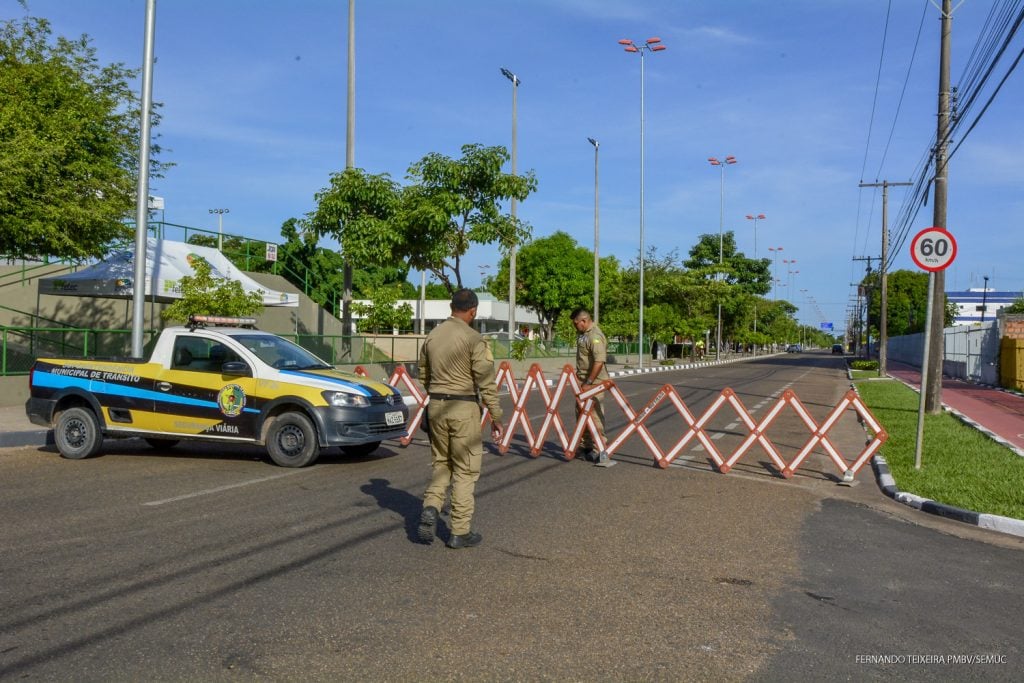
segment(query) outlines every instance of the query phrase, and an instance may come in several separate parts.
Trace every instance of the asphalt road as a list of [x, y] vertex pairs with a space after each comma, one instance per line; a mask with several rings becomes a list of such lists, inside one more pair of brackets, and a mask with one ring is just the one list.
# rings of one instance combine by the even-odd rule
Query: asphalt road
[[[651, 466], [653, 459], [635, 434], [615, 456], [620, 465], [606, 469], [562, 459], [553, 443], [536, 459], [517, 440], [507, 455], [486, 455], [474, 526], [485, 535], [479, 548], [455, 551], [413, 542], [428, 465], [427, 447], [419, 438], [406, 450], [386, 445], [374, 456], [355, 460], [327, 453], [315, 467], [289, 471], [269, 465], [258, 450], [181, 446], [165, 452], [150, 451], [141, 441], [109, 442], [100, 458], [67, 462], [47, 448], [0, 450], [0, 679], [151, 680], [439, 680], [806, 680], [810, 679], [1019, 680], [1024, 664], [1019, 640], [1024, 593], [1020, 578], [1024, 541], [907, 509], [884, 498], [866, 469], [853, 487], [837, 486], [838, 468], [819, 452], [788, 481], [779, 477], [763, 451], [754, 448], [726, 475], [711, 470], [705, 453], [688, 447], [668, 470]], [[824, 355], [804, 354], [618, 381], [635, 408], [670, 382], [698, 417], [725, 385], [731, 387], [759, 421], [787, 386], [820, 422], [847, 389], [839, 360]], [[768, 433], [788, 461], [810, 437], [806, 426], [787, 408]], [[707, 426], [723, 453], [739, 444], [747, 431], [725, 412]], [[647, 422], [665, 449], [686, 431], [664, 405]], [[864, 437], [851, 413], [829, 434], [844, 455], [863, 447]], [[620, 411], [608, 406], [609, 434], [625, 425]], [[538, 423], [544, 413], [531, 402], [532, 419]]]

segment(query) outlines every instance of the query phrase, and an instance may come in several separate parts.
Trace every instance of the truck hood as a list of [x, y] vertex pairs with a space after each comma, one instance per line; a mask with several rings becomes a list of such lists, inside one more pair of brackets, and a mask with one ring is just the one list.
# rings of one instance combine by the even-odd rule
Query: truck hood
[[279, 370], [282, 378], [293, 377], [305, 384], [315, 384], [326, 390], [343, 391], [368, 397], [385, 396], [402, 393], [396, 388], [383, 382], [379, 382], [365, 377], [333, 369], [312, 369], [310, 370]]

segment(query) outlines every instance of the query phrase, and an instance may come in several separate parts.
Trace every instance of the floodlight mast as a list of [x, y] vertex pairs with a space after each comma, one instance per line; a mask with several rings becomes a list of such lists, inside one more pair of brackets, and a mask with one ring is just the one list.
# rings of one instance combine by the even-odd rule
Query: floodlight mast
[[639, 45], [629, 39], [620, 39], [617, 43], [623, 46], [626, 52], [638, 54], [641, 58], [640, 137], [641, 152], [640, 157], [640, 241], [639, 268], [639, 319], [638, 350], [638, 367], [642, 369], [644, 365], [643, 360], [644, 354], [643, 350], [644, 342], [643, 332], [644, 326], [644, 293], [645, 249], [644, 200], [645, 184], [644, 170], [645, 162], [645, 104], [644, 100], [645, 80], [645, 52], [659, 52], [666, 49], [659, 37], [653, 37]]

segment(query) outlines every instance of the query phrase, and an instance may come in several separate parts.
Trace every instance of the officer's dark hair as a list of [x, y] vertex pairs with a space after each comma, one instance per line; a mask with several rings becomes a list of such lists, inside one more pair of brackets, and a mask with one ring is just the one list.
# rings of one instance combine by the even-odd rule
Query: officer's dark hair
[[477, 307], [479, 302], [477, 294], [472, 290], [467, 288], [463, 288], [454, 293], [450, 304], [453, 311], [457, 311], [464, 312]]
[[574, 321], [580, 316], [585, 315], [590, 316], [590, 312], [585, 308], [581, 307], [573, 310], [571, 314], [571, 320]]

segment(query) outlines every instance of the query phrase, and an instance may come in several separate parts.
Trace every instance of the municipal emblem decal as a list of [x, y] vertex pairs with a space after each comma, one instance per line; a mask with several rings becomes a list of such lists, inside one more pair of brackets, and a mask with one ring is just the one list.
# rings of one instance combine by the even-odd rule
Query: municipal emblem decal
[[217, 400], [220, 411], [227, 417], [237, 417], [242, 411], [246, 402], [246, 398], [243, 388], [236, 384], [225, 385], [220, 391]]

